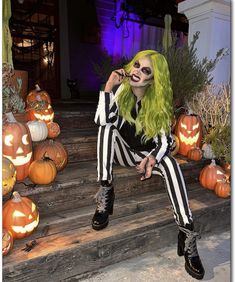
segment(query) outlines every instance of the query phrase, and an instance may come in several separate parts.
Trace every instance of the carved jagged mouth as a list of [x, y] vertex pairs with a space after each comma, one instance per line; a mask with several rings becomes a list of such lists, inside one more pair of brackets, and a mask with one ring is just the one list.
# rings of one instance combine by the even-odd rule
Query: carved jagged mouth
[[15, 166], [20, 166], [25, 164], [29, 162], [32, 156], [32, 152], [29, 153], [25, 156], [27, 157], [22, 156], [18, 156], [15, 158], [13, 158], [10, 156], [3, 154], [3, 156], [11, 160]]
[[36, 114], [35, 112], [35, 117], [40, 120], [44, 121], [48, 121], [53, 120], [54, 116], [54, 113], [53, 113], [50, 115], [46, 115]]
[[199, 132], [193, 137], [185, 137], [181, 132], [179, 135], [181, 143], [182, 142], [186, 144], [187, 145], [191, 145], [195, 144], [198, 140], [199, 136]]
[[27, 232], [32, 232], [37, 226], [39, 222], [39, 214], [37, 218], [35, 221], [34, 221], [24, 226], [12, 226], [13, 231], [19, 234], [19, 233], [24, 234]]

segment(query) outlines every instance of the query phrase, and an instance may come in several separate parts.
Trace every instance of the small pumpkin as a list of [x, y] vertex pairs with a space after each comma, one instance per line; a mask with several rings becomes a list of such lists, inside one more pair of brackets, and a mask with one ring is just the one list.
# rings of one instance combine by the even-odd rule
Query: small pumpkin
[[43, 121], [37, 120], [33, 120], [35, 121], [28, 121], [27, 124], [31, 135], [32, 141], [36, 142], [45, 140], [47, 138], [48, 134], [48, 129], [46, 125]]
[[172, 136], [173, 142], [171, 146], [170, 151], [171, 156], [174, 156], [178, 153], [179, 149], [179, 141], [178, 137], [174, 134], [172, 134]]
[[32, 142], [30, 133], [29, 129], [26, 124], [17, 122], [14, 117], [12, 113], [6, 113], [7, 118], [7, 122], [3, 125], [2, 142], [2, 150], [3, 156], [11, 160], [15, 167], [17, 172], [16, 176], [17, 180], [21, 180], [25, 179], [28, 175], [28, 171], [30, 164], [32, 161]]
[[35, 86], [35, 89], [30, 91], [26, 98], [26, 101], [27, 105], [32, 102], [37, 101], [45, 101], [50, 104], [51, 104], [51, 100], [50, 96], [45, 90], [41, 90], [40, 86], [37, 83]]
[[53, 161], [49, 158], [45, 156], [42, 160], [36, 160], [31, 163], [29, 170], [29, 177], [32, 182], [36, 184], [48, 184], [54, 181], [55, 178], [57, 174], [57, 170], [55, 165]]
[[196, 147], [194, 148], [189, 150], [187, 156], [190, 160], [198, 161], [202, 159], [202, 154], [203, 156], [202, 150], [200, 148], [196, 148]]
[[202, 187], [207, 188], [214, 191], [216, 183], [221, 181], [224, 179], [225, 175], [224, 176], [225, 171], [220, 166], [216, 165], [215, 161], [213, 159], [210, 164], [206, 166], [201, 170], [199, 178], [199, 181], [202, 186]]
[[226, 198], [230, 196], [231, 190], [230, 183], [224, 180], [221, 181], [216, 183], [214, 191], [217, 196], [222, 198]]
[[36, 120], [40, 120], [45, 122], [45, 123], [53, 121], [54, 117], [54, 111], [51, 105], [48, 103], [44, 101], [40, 101], [36, 102], [30, 103], [26, 110], [27, 114], [27, 117], [28, 121]]
[[13, 247], [13, 237], [11, 233], [7, 230], [3, 228], [2, 233], [2, 255], [4, 256], [8, 254]]
[[52, 139], [57, 137], [60, 133], [60, 127], [58, 123], [54, 122], [49, 122], [48, 124], [47, 122], [48, 132], [48, 138], [52, 138]]
[[202, 136], [202, 123], [200, 117], [189, 113], [190, 114], [183, 114], [178, 118], [177, 123], [175, 127], [175, 135], [179, 138], [179, 142], [180, 144], [178, 153], [187, 156], [188, 151], [193, 148], [197, 147], [201, 148]]
[[62, 171], [67, 164], [68, 160], [68, 155], [67, 151], [61, 142], [53, 140], [54, 139], [50, 139], [48, 140], [43, 141], [35, 146], [34, 151], [34, 160], [39, 160], [43, 159], [43, 158], [46, 153], [48, 157], [55, 163], [57, 170], [58, 171]]
[[3, 221], [3, 227], [11, 232], [14, 239], [27, 237], [32, 233], [39, 223], [39, 213], [36, 205], [29, 198], [25, 197], [21, 197], [19, 193], [15, 191], [13, 195], [12, 199], [8, 200], [3, 206], [3, 211], [2, 215]]
[[4, 157], [2, 159], [2, 192], [3, 196], [12, 191], [16, 181], [16, 170], [13, 163], [8, 159]]

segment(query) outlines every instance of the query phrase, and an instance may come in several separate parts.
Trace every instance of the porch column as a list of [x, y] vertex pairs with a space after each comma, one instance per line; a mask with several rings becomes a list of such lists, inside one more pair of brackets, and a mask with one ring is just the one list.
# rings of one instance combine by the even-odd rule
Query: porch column
[[230, 55], [231, 51], [230, 38], [230, 20], [231, 0], [187, 0], [178, 4], [178, 12], [185, 14], [189, 21], [189, 26], [188, 43], [190, 44], [193, 38], [193, 35], [198, 31], [200, 32], [199, 37], [195, 45], [197, 49], [197, 55], [199, 59], [206, 57], [210, 59], [214, 59], [218, 50], [222, 48], [229, 48], [229, 55], [222, 58], [216, 66], [213, 72], [210, 74], [214, 77], [212, 83], [227, 83], [231, 81], [230, 72]]

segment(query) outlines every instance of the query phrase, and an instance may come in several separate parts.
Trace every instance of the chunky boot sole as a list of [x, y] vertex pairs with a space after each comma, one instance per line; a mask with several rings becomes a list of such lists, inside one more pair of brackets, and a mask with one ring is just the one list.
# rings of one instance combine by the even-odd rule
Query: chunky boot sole
[[198, 280], [202, 280], [204, 276], [204, 272], [203, 274], [199, 274], [194, 272], [193, 271], [191, 268], [190, 269], [186, 263], [185, 265], [185, 269], [189, 275], [190, 275], [194, 278]]
[[[92, 221], [92, 228], [97, 231], [101, 230], [107, 227], [109, 222], [109, 218], [107, 218], [107, 219], [104, 223], [100, 224], [96, 225], [98, 224], [94, 224]], [[115, 197], [114, 197], [112, 201], [112, 204], [109, 211], [109, 215], [112, 215], [113, 213], [113, 209]]]

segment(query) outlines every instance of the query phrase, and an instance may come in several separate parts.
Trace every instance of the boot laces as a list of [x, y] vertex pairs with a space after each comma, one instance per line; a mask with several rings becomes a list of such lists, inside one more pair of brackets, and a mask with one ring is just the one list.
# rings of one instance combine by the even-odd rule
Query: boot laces
[[198, 254], [196, 242], [196, 238], [198, 237], [199, 239], [201, 238], [200, 233], [193, 231], [191, 231], [185, 228], [181, 227], [179, 227], [180, 230], [186, 234], [185, 245], [184, 251], [187, 252], [189, 258], [190, 257], [194, 257], [199, 256]]
[[110, 189], [111, 188], [103, 187], [101, 186], [95, 196], [97, 204], [97, 208], [98, 212], [105, 212], [107, 208], [107, 202], [108, 192]]

